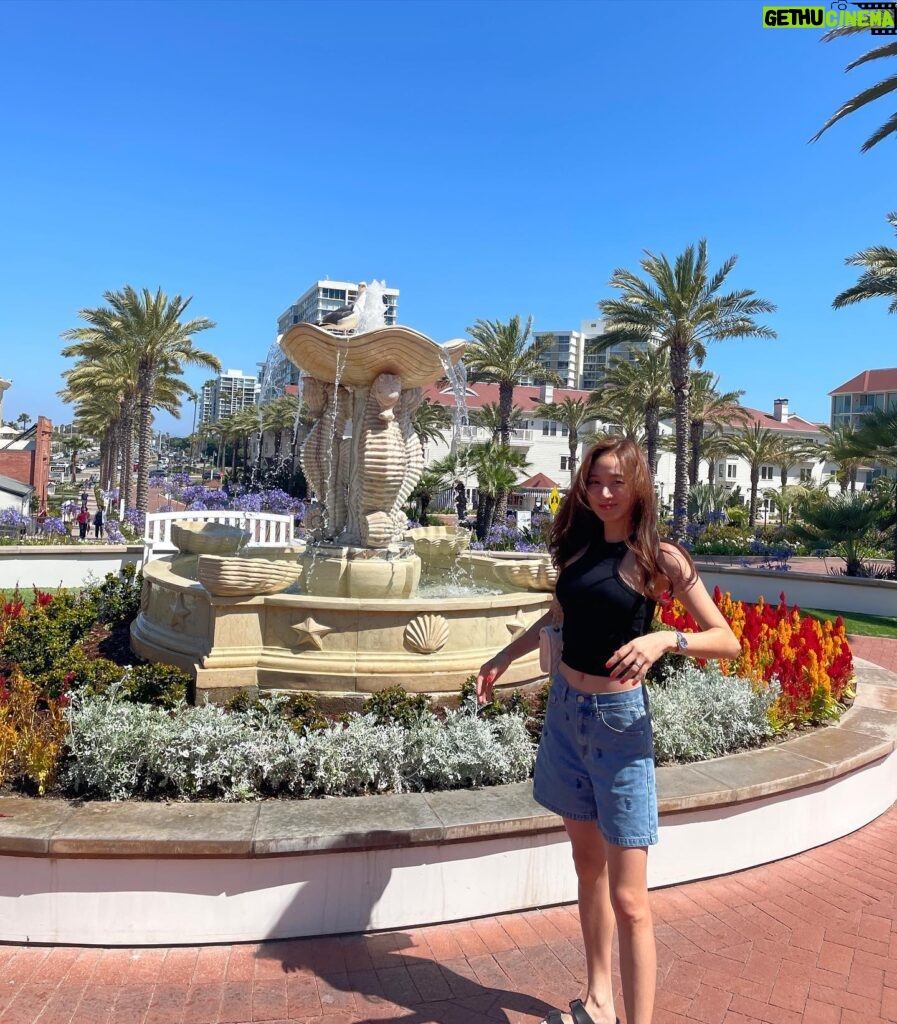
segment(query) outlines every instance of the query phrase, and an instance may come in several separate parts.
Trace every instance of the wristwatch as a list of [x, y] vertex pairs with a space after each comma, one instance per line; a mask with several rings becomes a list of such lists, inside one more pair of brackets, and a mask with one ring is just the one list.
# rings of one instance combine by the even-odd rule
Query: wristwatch
[[679, 653], [683, 653], [687, 651], [688, 647], [688, 640], [685, 634], [678, 630], [675, 633], [677, 649]]

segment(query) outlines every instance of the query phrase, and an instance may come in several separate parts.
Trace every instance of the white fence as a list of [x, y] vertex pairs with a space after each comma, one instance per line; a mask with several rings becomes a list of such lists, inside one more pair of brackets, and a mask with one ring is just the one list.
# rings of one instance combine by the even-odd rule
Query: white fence
[[247, 512], [231, 510], [204, 511], [186, 511], [149, 513], [146, 517], [143, 560], [144, 564], [161, 554], [171, 553], [177, 550], [170, 537], [171, 522], [193, 521], [218, 523], [239, 527], [251, 533], [247, 546], [253, 547], [268, 546], [288, 546], [295, 542], [293, 515], [258, 512]]

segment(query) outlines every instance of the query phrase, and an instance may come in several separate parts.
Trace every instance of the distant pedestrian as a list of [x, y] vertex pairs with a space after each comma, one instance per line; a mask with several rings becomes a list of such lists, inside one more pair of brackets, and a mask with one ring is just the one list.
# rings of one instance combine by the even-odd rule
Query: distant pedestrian
[[89, 521], [89, 516], [86, 506], [83, 506], [78, 514], [77, 521], [79, 529], [79, 539], [83, 540], [86, 538]]
[[103, 535], [104, 529], [104, 516], [102, 508], [98, 508], [94, 516], [93, 521], [95, 533], [95, 538], [98, 539]]
[[88, 503], [89, 497], [88, 491], [84, 490], [81, 494], [80, 498], [82, 507], [86, 507]]

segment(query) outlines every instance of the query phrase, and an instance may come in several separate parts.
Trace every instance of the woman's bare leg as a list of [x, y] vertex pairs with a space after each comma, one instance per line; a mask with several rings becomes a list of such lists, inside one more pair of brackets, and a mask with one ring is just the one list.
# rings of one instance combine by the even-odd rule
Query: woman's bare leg
[[647, 885], [647, 847], [622, 847], [606, 844], [610, 897], [619, 934], [620, 969], [627, 1024], [652, 1024], [656, 984], [656, 946]]
[[611, 963], [615, 921], [610, 897], [607, 853], [604, 839], [595, 822], [587, 822], [564, 819], [565, 827], [571, 840], [573, 857], [578, 881], [578, 902], [585, 952], [587, 976], [586, 991], [582, 998], [585, 1008], [596, 1024], [614, 1024], [616, 1017], [614, 1009]]

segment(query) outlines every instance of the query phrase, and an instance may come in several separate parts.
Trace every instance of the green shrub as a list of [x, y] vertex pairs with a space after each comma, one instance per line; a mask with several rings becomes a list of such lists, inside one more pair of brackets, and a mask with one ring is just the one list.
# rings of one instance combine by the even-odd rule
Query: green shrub
[[[290, 695], [278, 694], [276, 705], [284, 720], [297, 732], [326, 728], [331, 724], [319, 709], [317, 699], [314, 694], [305, 691]], [[224, 705], [225, 709], [234, 713], [254, 713], [264, 708], [270, 707], [270, 698], [258, 698], [247, 690], [243, 690], [227, 700]]]
[[143, 663], [126, 670], [122, 685], [124, 697], [133, 702], [148, 704], [164, 708], [173, 708], [185, 702], [193, 687], [193, 680], [189, 675], [177, 667], [165, 664]]
[[87, 598], [61, 590], [47, 603], [37, 600], [25, 609], [20, 616], [7, 620], [0, 650], [0, 657], [8, 663], [17, 665], [25, 676], [38, 677], [59, 666], [71, 655], [72, 648], [88, 631], [97, 619], [96, 606]]
[[88, 597], [96, 605], [98, 621], [111, 626], [130, 623], [137, 615], [140, 605], [143, 577], [134, 564], [127, 563], [116, 573], [108, 573], [102, 582], [91, 586], [87, 591]]
[[79, 646], [75, 646], [68, 655], [49, 671], [39, 677], [40, 684], [48, 694], [56, 695], [68, 689], [94, 695], [104, 694], [114, 687], [120, 687], [120, 698], [133, 702], [145, 703], [165, 708], [173, 708], [186, 699], [193, 686], [191, 677], [176, 667], [164, 664], [142, 663], [132, 666], [124, 667], [106, 658], [92, 658]]
[[362, 714], [371, 715], [376, 723], [381, 725], [394, 724], [409, 726], [417, 722], [421, 716], [429, 711], [431, 706], [430, 696], [423, 694], [409, 694], [398, 684], [371, 695], [363, 704]]

